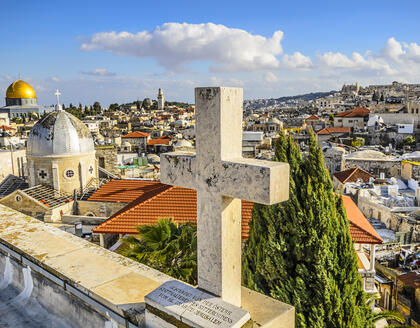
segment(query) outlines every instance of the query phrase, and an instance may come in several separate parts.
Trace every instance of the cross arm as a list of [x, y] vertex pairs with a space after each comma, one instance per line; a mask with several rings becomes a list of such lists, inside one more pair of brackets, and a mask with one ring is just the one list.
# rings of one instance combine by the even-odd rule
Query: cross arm
[[239, 158], [225, 161], [222, 161], [222, 166], [223, 172], [222, 177], [223, 183], [220, 184], [222, 194], [230, 197], [242, 199], [263, 204], [270, 205], [287, 200], [289, 197], [289, 163], [284, 163], [251, 159]]
[[196, 158], [194, 153], [182, 152], [168, 152], [160, 155], [160, 181], [165, 184], [174, 185], [186, 188], [194, 189], [198, 188], [195, 183], [196, 165]]

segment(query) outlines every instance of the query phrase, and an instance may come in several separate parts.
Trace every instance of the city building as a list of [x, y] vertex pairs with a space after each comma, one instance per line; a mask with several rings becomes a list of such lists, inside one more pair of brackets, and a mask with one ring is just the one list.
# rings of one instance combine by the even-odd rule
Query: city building
[[47, 107], [39, 106], [37, 100], [36, 93], [32, 86], [26, 82], [21, 80], [18, 80], [14, 82], [7, 88], [5, 100], [6, 104], [5, 106], [0, 108], [0, 114], [5, 113], [7, 114], [9, 119], [18, 118], [16, 117], [25, 118], [32, 118], [36, 119], [47, 113], [54, 111], [54, 107]]

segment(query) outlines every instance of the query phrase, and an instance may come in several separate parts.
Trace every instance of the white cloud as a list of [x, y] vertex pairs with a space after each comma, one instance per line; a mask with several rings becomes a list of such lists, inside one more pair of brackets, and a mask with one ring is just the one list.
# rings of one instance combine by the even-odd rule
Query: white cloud
[[388, 39], [386, 44], [384, 48], [382, 49], [381, 54], [386, 58], [390, 59], [394, 61], [399, 61], [406, 53], [403, 49], [401, 43], [397, 41], [394, 37], [392, 37]]
[[86, 75], [87, 75], [107, 77], [110, 76], [115, 76], [116, 74], [117, 73], [110, 72], [103, 68], [97, 68], [91, 71], [85, 72], [81, 72]]
[[384, 59], [373, 56], [370, 51], [364, 56], [357, 52], [353, 52], [351, 57], [339, 52], [327, 52], [323, 54], [318, 56], [318, 63], [321, 68], [337, 68], [357, 70], [369, 70], [378, 71], [385, 74], [390, 75], [395, 73], [395, 71]]
[[274, 83], [279, 81], [278, 77], [273, 73], [272, 72], [269, 72], [265, 73], [263, 77], [265, 82], [272, 83]]
[[313, 66], [312, 61], [310, 57], [306, 56], [299, 52], [295, 52], [293, 55], [289, 55], [285, 54], [283, 57], [283, 62], [286, 67], [291, 68], [310, 68]]
[[145, 57], [154, 57], [164, 67], [168, 70], [183, 71], [186, 65], [195, 62], [211, 62], [210, 70], [214, 72], [221, 72], [256, 71], [276, 69], [281, 65], [277, 56], [283, 53], [282, 45], [283, 31], [277, 31], [269, 38], [259, 35], [255, 35], [243, 30], [210, 23], [201, 24], [175, 23], [166, 23], [150, 31], [141, 31], [135, 34], [127, 32], [102, 32], [94, 34], [87, 42], [81, 45], [81, 50], [89, 51], [94, 50], [102, 50], [115, 53], [122, 56]]

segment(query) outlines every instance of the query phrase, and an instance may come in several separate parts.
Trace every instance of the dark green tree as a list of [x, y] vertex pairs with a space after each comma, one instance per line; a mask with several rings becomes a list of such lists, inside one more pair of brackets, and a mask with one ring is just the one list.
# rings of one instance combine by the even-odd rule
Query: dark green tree
[[95, 101], [92, 107], [93, 112], [96, 114], [101, 113], [101, 107], [100, 103], [96, 101], [96, 103]]
[[136, 228], [139, 233], [139, 238], [132, 236], [125, 238], [125, 241], [129, 247], [122, 253], [124, 255], [154, 268], [176, 278], [187, 282], [193, 285], [197, 283], [197, 246], [196, 227], [189, 224], [177, 224], [168, 219], [161, 219], [154, 225], [148, 225], [140, 226]]
[[384, 102], [385, 100], [384, 95], [382, 92], [380, 99], [381, 102]]
[[325, 168], [322, 153], [317, 144], [314, 134], [310, 131], [309, 155], [303, 159], [300, 149], [291, 136], [281, 135], [275, 146], [275, 157], [277, 161], [288, 162], [290, 166], [290, 193], [288, 201], [270, 206], [255, 204], [253, 211], [253, 218], [250, 224], [250, 233], [244, 249], [243, 264], [243, 279], [246, 286], [284, 302], [294, 305], [296, 309], [296, 327], [367, 328], [373, 327], [371, 310], [367, 306], [360, 276], [358, 272], [356, 256], [350, 236], [348, 223], [342, 203], [341, 197], [335, 195], [330, 177]]

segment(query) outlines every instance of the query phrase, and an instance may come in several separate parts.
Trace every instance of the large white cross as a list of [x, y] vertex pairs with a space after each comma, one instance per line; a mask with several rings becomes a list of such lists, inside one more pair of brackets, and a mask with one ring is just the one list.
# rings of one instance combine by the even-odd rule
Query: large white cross
[[287, 200], [289, 193], [289, 164], [242, 158], [242, 126], [243, 90], [239, 88], [211, 87], [211, 88], [195, 88], [196, 116], [196, 155], [183, 152], [166, 153], [161, 155], [161, 182], [197, 190], [198, 277], [198, 287], [221, 297], [226, 301], [237, 306], [241, 306], [241, 199], [264, 204], [272, 204]]

